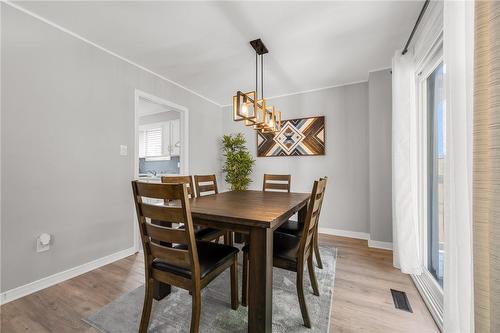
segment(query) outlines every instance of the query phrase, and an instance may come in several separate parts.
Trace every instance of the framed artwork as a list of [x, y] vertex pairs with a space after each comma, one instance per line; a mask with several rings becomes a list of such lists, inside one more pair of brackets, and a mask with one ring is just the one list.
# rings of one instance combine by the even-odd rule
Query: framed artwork
[[308, 156], [325, 155], [325, 116], [314, 117], [284, 120], [282, 122], [282, 126], [280, 131], [276, 133], [262, 133], [257, 130], [257, 157], [292, 156]]

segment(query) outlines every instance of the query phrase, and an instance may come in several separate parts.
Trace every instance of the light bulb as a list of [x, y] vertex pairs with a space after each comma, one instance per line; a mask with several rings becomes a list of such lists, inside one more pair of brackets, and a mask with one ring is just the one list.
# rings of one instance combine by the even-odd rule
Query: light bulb
[[241, 109], [241, 113], [246, 116], [247, 114], [248, 116], [248, 107], [247, 103], [243, 103]]

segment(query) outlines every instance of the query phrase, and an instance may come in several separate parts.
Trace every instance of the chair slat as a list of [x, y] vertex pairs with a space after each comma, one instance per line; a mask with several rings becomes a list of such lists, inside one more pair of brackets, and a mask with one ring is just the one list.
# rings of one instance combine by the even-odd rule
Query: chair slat
[[265, 176], [266, 180], [277, 181], [289, 181], [291, 177], [290, 175], [283, 175], [269, 174], [265, 174]]
[[143, 216], [151, 219], [158, 220], [166, 222], [179, 223], [184, 223], [184, 216], [183, 209], [179, 207], [168, 207], [161, 205], [156, 205], [144, 203], [141, 203], [140, 206]]
[[195, 176], [196, 182], [212, 182], [214, 179], [214, 175], [197, 175]]
[[289, 187], [288, 184], [280, 183], [268, 183], [270, 182], [266, 183], [266, 189], [278, 190], [282, 190], [287, 191]]
[[215, 189], [213, 185], [214, 184], [209, 184], [211, 185], [199, 185], [199, 187], [197, 188], [199, 188], [198, 192], [201, 193], [215, 191]]
[[155, 240], [170, 243], [187, 244], [188, 240], [187, 239], [187, 232], [183, 229], [172, 228], [155, 225], [148, 222], [145, 224], [148, 236]]
[[156, 199], [165, 199], [176, 200], [181, 199], [182, 195], [182, 185], [179, 185], [179, 187], [170, 187], [166, 188], [162, 186], [162, 184], [142, 182], [138, 181], [134, 183], [138, 184], [137, 185], [138, 195], [144, 197]]
[[153, 242], [149, 243], [153, 257], [163, 260], [168, 263], [177, 266], [185, 268], [190, 268], [191, 264], [189, 254], [190, 253], [186, 250], [173, 248], [162, 246]]

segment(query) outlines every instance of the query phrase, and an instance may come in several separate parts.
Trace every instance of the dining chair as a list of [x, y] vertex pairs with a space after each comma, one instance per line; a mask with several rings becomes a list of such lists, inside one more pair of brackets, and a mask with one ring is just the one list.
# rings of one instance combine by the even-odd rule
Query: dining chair
[[[178, 183], [187, 184], [188, 198], [194, 198], [198, 195], [193, 184], [193, 179], [191, 175], [187, 176], [161, 176], [161, 183], [173, 184]], [[206, 228], [196, 227], [195, 234], [196, 239], [200, 240], [209, 241], [217, 240], [217, 241], [225, 235], [224, 231], [212, 228]], [[183, 228], [184, 226], [179, 227]]]
[[291, 180], [291, 175], [266, 174], [264, 174], [263, 185], [263, 191], [275, 191], [290, 192]]
[[[319, 290], [314, 269], [313, 260], [313, 242], [317, 221], [317, 217], [321, 209], [326, 183], [326, 179], [320, 179], [319, 181], [315, 181], [313, 187], [307, 210], [306, 217], [304, 224], [304, 231], [300, 237], [284, 233], [273, 233], [273, 266], [287, 270], [296, 272], [296, 287], [304, 326], [311, 328], [311, 324], [305, 300], [303, 285], [303, 279], [305, 263], [307, 262], [308, 271], [314, 295], [319, 296]], [[246, 306], [248, 297], [248, 275], [249, 257], [248, 259], [249, 247], [253, 245], [248, 243], [243, 249], [243, 272], [242, 295], [242, 305]]]
[[[277, 232], [289, 234], [294, 235], [300, 237], [304, 228], [302, 224], [297, 221], [292, 220], [288, 220], [288, 221], [281, 225], [276, 231]], [[316, 224], [316, 228], [313, 240], [313, 244], [316, 261], [318, 268], [323, 269], [323, 266], [320, 253], [319, 246], [319, 241], [318, 236], [319, 230], [319, 218], [321, 211], [317, 215], [318, 222]], [[326, 183], [328, 177], [324, 176], [326, 177], [320, 178], [320, 180], [324, 179]]]
[[[152, 308], [154, 280], [188, 290], [192, 295], [192, 307], [190, 333], [197, 333], [199, 329], [201, 306], [201, 289], [205, 287], [215, 278], [231, 266], [231, 309], [238, 309], [237, 260], [238, 249], [227, 245], [196, 240], [189, 202], [187, 184], [160, 184], [132, 181], [133, 191], [144, 253], [145, 273], [145, 295], [139, 333], [147, 332]], [[172, 207], [164, 204], [154, 204], [143, 202], [143, 198], [175, 200], [181, 203]], [[166, 227], [151, 223], [152, 219], [174, 223], [184, 223], [185, 229]], [[159, 242], [173, 244], [172, 247], [162, 246]]]
[[[194, 180], [196, 191], [199, 197], [209, 195], [218, 194], [218, 189], [217, 182], [215, 174], [210, 175], [195, 175]], [[225, 244], [233, 245], [234, 241], [232, 232], [225, 232], [224, 234]]]
[[195, 175], [194, 177], [194, 181], [196, 189], [198, 196], [202, 196], [214, 194], [218, 194], [218, 189], [216, 177], [213, 173], [213, 175]]

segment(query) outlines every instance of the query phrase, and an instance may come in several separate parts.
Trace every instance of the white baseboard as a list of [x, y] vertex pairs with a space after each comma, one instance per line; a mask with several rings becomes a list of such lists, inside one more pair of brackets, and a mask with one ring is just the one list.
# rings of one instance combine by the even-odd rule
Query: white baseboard
[[369, 233], [344, 230], [329, 228], [323, 228], [319, 227], [319, 233], [344, 237], [354, 238], [357, 239], [368, 240], [370, 236]]
[[387, 242], [377, 241], [370, 239], [368, 239], [368, 247], [373, 248], [375, 248], [387, 250], [393, 250], [393, 246], [392, 242]]
[[2, 305], [17, 299], [62, 282], [90, 271], [119, 260], [131, 255], [137, 252], [135, 248], [132, 247], [78, 266], [55, 274], [13, 289], [4, 292], [0, 294], [0, 305]]
[[388, 250], [393, 250], [392, 242], [385, 242], [372, 240], [369, 233], [352, 231], [344, 230], [329, 228], [323, 228], [319, 227], [319, 233], [344, 237], [366, 240], [368, 241], [368, 247], [372, 248], [376, 248]]

